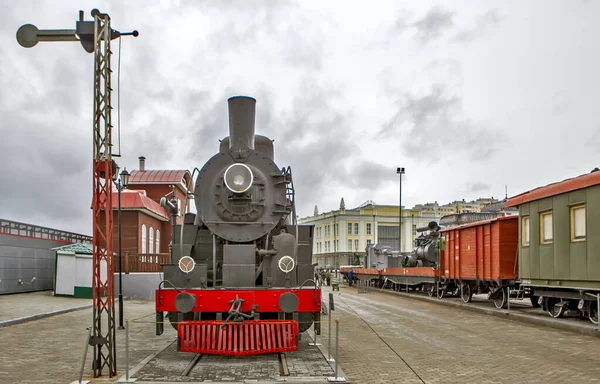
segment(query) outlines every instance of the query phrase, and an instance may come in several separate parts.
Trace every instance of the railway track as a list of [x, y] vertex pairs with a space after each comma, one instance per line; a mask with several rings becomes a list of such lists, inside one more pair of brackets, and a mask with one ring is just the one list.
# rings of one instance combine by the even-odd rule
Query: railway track
[[149, 382], [172, 382], [207, 381], [216, 383], [221, 382], [258, 382], [262, 383], [279, 382], [288, 378], [298, 382], [322, 382], [327, 377], [332, 376], [334, 371], [321, 352], [317, 347], [309, 346], [309, 338], [305, 337], [298, 342], [298, 351], [260, 355], [236, 356], [197, 354], [178, 352], [175, 342], [154, 357], [135, 374], [136, 382], [140, 383]]

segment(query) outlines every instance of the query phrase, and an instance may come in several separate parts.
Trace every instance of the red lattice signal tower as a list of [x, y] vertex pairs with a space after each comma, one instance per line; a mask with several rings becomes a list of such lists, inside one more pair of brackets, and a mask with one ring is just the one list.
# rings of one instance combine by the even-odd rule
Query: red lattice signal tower
[[114, 303], [114, 281], [112, 228], [113, 224], [112, 193], [112, 177], [113, 173], [112, 142], [111, 67], [111, 55], [110, 44], [111, 40], [124, 35], [137, 36], [139, 32], [123, 33], [110, 29], [110, 16], [94, 9], [91, 13], [95, 21], [83, 21], [83, 10], [74, 30], [41, 30], [30, 24], [22, 26], [17, 32], [17, 41], [23, 46], [29, 48], [34, 46], [40, 41], [79, 41], [87, 52], [94, 53], [94, 104], [93, 137], [93, 275], [92, 283], [93, 299], [93, 332], [89, 343], [94, 346], [93, 370], [95, 378], [101, 376], [103, 368], [108, 367], [110, 377], [116, 376], [115, 310]]

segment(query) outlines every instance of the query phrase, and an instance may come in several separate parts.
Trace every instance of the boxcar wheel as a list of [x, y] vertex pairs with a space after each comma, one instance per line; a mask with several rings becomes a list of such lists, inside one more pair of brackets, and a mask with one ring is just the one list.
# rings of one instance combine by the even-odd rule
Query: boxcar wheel
[[440, 287], [440, 288], [437, 293], [437, 297], [440, 299], [442, 299], [444, 297], [445, 293], [445, 289], [444, 287]]
[[463, 283], [462, 288], [462, 293], [461, 298], [464, 303], [468, 303], [471, 302], [472, 298], [472, 290], [470, 285], [465, 283]]
[[429, 297], [433, 297], [434, 295], [435, 289], [435, 285], [430, 284], [428, 285], [427, 286], [427, 293]]
[[557, 305], [560, 301], [557, 299], [555, 299], [548, 302], [548, 311], [547, 311], [551, 317], [555, 318], [559, 318], [563, 316], [565, 312], [565, 308], [566, 307]]
[[502, 288], [500, 288], [500, 292], [497, 298], [494, 299], [494, 303], [495, 307], [499, 309], [503, 308], [506, 304], [506, 299], [507, 301], [506, 295], [506, 291]]
[[599, 313], [597, 305], [593, 304], [592, 304], [590, 308], [590, 312], [589, 319], [592, 323], [597, 325], [599, 320], [598, 319], [598, 313]]

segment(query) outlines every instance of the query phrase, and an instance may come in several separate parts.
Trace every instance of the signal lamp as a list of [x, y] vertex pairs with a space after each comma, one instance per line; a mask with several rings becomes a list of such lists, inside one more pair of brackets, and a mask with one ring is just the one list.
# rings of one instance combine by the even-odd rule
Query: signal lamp
[[242, 193], [247, 191], [251, 186], [253, 182], [253, 174], [251, 170], [247, 165], [239, 163], [234, 163], [228, 167], [224, 174], [224, 180], [225, 184], [229, 190], [235, 193]]

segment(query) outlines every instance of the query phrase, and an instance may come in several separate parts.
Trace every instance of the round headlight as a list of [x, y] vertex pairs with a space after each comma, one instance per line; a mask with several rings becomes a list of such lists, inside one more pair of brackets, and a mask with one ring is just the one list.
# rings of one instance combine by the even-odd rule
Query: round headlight
[[251, 186], [253, 182], [253, 174], [251, 170], [246, 164], [236, 163], [229, 166], [225, 172], [224, 176], [224, 180], [225, 184], [229, 190], [235, 193], [242, 193], [248, 190]]

